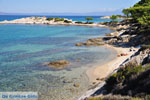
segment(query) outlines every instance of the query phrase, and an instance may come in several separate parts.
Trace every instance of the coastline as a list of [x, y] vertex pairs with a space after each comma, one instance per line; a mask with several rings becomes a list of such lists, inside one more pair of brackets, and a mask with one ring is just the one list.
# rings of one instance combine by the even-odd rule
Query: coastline
[[[126, 53], [129, 55], [125, 56], [117, 57], [117, 54], [116, 57], [114, 59], [104, 63], [105, 64], [99, 65], [98, 64], [93, 66], [86, 71], [86, 73], [88, 77], [90, 82], [93, 83], [94, 83], [95, 88], [88, 91], [79, 98], [78, 100], [83, 100], [87, 97], [91, 96], [91, 95], [105, 84], [104, 78], [105, 79], [107, 77], [115, 70], [127, 59], [131, 57], [136, 51], [134, 52], [129, 52], [129, 49], [131, 48], [127, 48], [115, 47], [112, 45], [107, 45], [109, 44], [105, 45], [104, 46], [114, 50], [118, 53], [116, 54]], [[116, 30], [118, 28], [111, 28], [110, 26], [99, 24], [93, 23], [95, 24], [84, 24], [68, 23], [61, 23], [63, 22], [57, 23], [52, 23], [48, 24], [42, 23], [18, 23], [20, 22], [16, 23], [9, 23], [9, 21], [5, 23], [1, 23], [0, 21], [0, 24], [30, 24], [37, 25], [35, 24], [42, 25], [59, 25], [74, 26], [72, 25], [77, 26], [81, 26], [98, 27], [104, 27]]]
[[[96, 65], [92, 67], [88, 70], [87, 70], [86, 74], [88, 75], [90, 81], [93, 82], [99, 83], [100, 81], [101, 80], [96, 80], [97, 78], [99, 79], [103, 79], [105, 78], [110, 74], [121, 65], [124, 61], [132, 56], [132, 55], [137, 51], [133, 52], [128, 51], [131, 49], [129, 48], [116, 47], [111, 45], [106, 44], [105, 46], [104, 44], [104, 46], [109, 48], [115, 50], [117, 53], [116, 57], [110, 61], [107, 62], [102, 65]], [[126, 53], [129, 55], [125, 56], [117, 57], [118, 54], [122, 54], [120, 53]]]
[[[86, 71], [86, 73], [89, 79], [90, 83], [94, 83], [95, 85], [94, 87], [90, 89], [85, 93], [80, 96], [77, 100], [84, 100], [88, 97], [89, 97], [94, 94], [97, 90], [101, 89], [105, 84], [105, 78], [106, 78], [116, 70], [120, 67], [120, 65], [124, 63], [124, 61], [128, 59], [136, 52], [137, 52], [138, 49], [135, 49], [137, 50], [130, 52], [129, 50], [131, 49], [129, 48], [116, 47], [112, 45], [107, 45], [109, 44], [105, 45], [104, 46], [114, 50], [118, 53], [117, 54], [115, 58], [109, 61], [104, 63], [105, 64], [99, 65], [95, 65], [90, 68]], [[117, 57], [118, 54], [122, 54], [120, 53], [126, 53], [129, 55], [125, 56]]]

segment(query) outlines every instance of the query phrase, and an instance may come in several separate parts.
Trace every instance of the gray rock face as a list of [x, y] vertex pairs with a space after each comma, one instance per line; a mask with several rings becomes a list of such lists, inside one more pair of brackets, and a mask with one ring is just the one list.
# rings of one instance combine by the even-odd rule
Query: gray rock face
[[145, 49], [147, 50], [139, 51], [138, 50], [138, 54], [136, 54], [130, 58], [128, 62], [124, 63], [123, 66], [134, 66], [132, 67], [137, 66], [141, 64], [142, 64], [142, 65], [150, 63], [150, 49]]

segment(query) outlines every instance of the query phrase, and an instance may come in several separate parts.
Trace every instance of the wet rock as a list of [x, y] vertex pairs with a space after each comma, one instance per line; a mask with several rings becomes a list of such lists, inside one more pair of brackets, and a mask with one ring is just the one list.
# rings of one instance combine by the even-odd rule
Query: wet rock
[[87, 42], [103, 42], [103, 38], [94, 38], [92, 39], [88, 39]]
[[79, 46], [81, 46], [85, 44], [83, 43], [77, 43], [74, 45]]
[[67, 80], [63, 80], [63, 83], [72, 83], [74, 81]]
[[77, 60], [76, 58], [76, 62], [80, 62], [81, 60], [79, 57]]
[[67, 67], [67, 66], [70, 62], [66, 60], [58, 60], [60, 61], [49, 62], [51, 63], [46, 63], [43, 65], [48, 65], [50, 67], [58, 69], [62, 69], [66, 67]]

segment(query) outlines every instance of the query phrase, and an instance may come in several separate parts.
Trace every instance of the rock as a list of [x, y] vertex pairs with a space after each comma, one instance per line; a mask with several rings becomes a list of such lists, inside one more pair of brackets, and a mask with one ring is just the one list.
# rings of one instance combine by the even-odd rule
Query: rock
[[74, 87], [80, 87], [80, 84], [78, 83], [74, 83]]
[[76, 58], [76, 62], [80, 62], [81, 60], [79, 57], [77, 60]]
[[100, 78], [95, 79], [98, 80], [100, 80]]
[[89, 40], [86, 42], [103, 42], [103, 38], [95, 38], [91, 39], [87, 39]]
[[59, 60], [61, 61], [56, 61], [45, 64], [43, 65], [48, 65], [50, 67], [58, 69], [62, 69], [66, 67], [70, 62], [65, 60]]
[[96, 82], [91, 83], [94, 84], [96, 84]]
[[127, 56], [129, 54], [122, 53], [119, 55], [123, 56]]
[[81, 46], [85, 44], [83, 43], [77, 43], [74, 45], [79, 46]]
[[63, 83], [72, 83], [74, 81], [68, 80], [63, 80]]
[[103, 17], [99, 18], [101, 19], [110, 19], [112, 17], [110, 16], [105, 16]]

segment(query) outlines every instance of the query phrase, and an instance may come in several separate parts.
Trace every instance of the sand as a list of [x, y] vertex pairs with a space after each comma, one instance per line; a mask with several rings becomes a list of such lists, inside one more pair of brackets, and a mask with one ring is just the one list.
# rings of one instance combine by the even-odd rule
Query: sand
[[130, 48], [115, 47], [111, 45], [107, 45], [109, 44], [105, 45], [105, 46], [110, 48], [116, 50], [118, 55], [122, 53], [129, 54], [126, 56], [122, 56], [118, 57], [116, 54], [116, 57], [112, 60], [103, 64], [104, 65], [96, 65], [88, 69], [86, 73], [88, 76], [91, 83], [98, 83], [102, 80], [98, 80], [96, 79], [101, 79], [105, 78], [109, 75], [116, 69], [127, 59], [131, 57], [138, 49], [135, 49], [135, 51], [130, 52]]
[[[106, 78], [107, 77], [111, 74], [117, 69], [119, 68], [121, 64], [122, 64], [134, 54], [138, 51], [138, 48], [134, 48], [135, 51], [130, 52], [130, 48], [115, 47], [111, 45], [107, 45], [109, 44], [105, 45], [107, 47], [111, 49], [115, 49], [113, 50], [117, 51], [117, 53], [116, 57], [112, 60], [103, 64], [104, 65], [95, 65], [88, 69], [86, 73], [89, 78], [89, 79], [91, 83], [91, 84], [96, 85], [96, 87], [89, 90], [78, 98], [76, 99], [79, 100], [85, 100], [85, 98], [89, 97], [93, 94], [98, 90], [102, 88], [105, 84], [105, 81], [103, 80], [97, 80], [97, 78], [102, 79]], [[125, 53], [129, 54], [126, 56], [122, 56], [118, 57], [118, 55], [122, 54], [120, 53], [124, 53], [127, 54]], [[96, 84], [93, 84], [94, 83]]]

